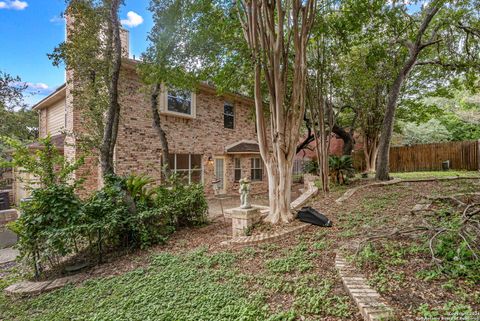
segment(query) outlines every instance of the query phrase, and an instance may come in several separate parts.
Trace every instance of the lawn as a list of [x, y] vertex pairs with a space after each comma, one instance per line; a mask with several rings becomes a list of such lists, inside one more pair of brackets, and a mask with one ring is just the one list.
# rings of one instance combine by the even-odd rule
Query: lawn
[[460, 171], [450, 170], [448, 171], [431, 171], [409, 172], [403, 172], [391, 173], [391, 176], [395, 178], [408, 179], [423, 179], [434, 178], [457, 177], [480, 177], [480, 173], [477, 171]]
[[[210, 251], [206, 245], [183, 251], [178, 249], [190, 245], [178, 239], [176, 251], [162, 250], [150, 255], [148, 264], [121, 275], [90, 280], [77, 287], [73, 286], [34, 298], [16, 301], [0, 296], [0, 320], [188, 320], [293, 320], [299, 318], [307, 320], [360, 320], [331, 264], [332, 254], [328, 249], [330, 242], [322, 232], [313, 228], [304, 235], [291, 238], [282, 243], [260, 245], [253, 247], [227, 249]], [[200, 230], [196, 230], [199, 236], [204, 235]]]
[[[13, 300], [0, 295], [0, 320], [330, 320], [362, 320], [353, 303], [348, 297], [334, 268], [335, 251], [342, 251], [356, 269], [367, 277], [370, 283], [396, 311], [399, 320], [450, 315], [454, 313], [467, 315], [480, 310], [480, 289], [478, 285], [479, 266], [469, 266], [467, 275], [460, 265], [455, 265], [457, 273], [443, 273], [433, 264], [428, 247], [428, 239], [421, 235], [404, 235], [366, 242], [359, 254], [355, 255], [358, 242], [378, 233], [388, 233], [423, 220], [435, 220], [443, 224], [458, 221], [456, 211], [443, 211], [441, 216], [432, 212], [411, 214], [411, 208], [426, 196], [442, 196], [480, 191], [478, 180], [465, 180], [404, 183], [387, 186], [366, 187], [340, 205], [334, 201], [344, 193], [344, 188], [337, 188], [327, 196], [319, 195], [310, 204], [327, 215], [335, 223], [333, 228], [310, 227], [302, 234], [272, 243], [243, 247], [226, 247], [219, 245], [229, 231], [229, 223], [219, 219], [209, 226], [177, 232], [166, 245], [130, 254], [127, 258], [115, 259], [89, 272], [91, 279], [81, 284], [29, 299]], [[16, 272], [1, 277], [0, 289], [15, 281]]]

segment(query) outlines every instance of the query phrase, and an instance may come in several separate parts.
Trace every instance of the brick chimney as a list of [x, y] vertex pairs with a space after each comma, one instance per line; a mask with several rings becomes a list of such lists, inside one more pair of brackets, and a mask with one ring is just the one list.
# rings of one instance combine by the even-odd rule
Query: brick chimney
[[[128, 30], [123, 28], [124, 27], [120, 27], [120, 36], [122, 52], [122, 57], [125, 58], [129, 58], [130, 54], [130, 38], [129, 32]], [[66, 21], [65, 30], [65, 40], [68, 40], [69, 29], [73, 27], [73, 18], [67, 14], [65, 17]]]

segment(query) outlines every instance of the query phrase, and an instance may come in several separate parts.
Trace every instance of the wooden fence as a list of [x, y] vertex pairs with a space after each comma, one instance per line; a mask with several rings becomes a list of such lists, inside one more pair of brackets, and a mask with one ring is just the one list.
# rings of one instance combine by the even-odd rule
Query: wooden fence
[[[462, 142], [454, 142], [431, 144], [418, 145], [394, 147], [390, 148], [390, 172], [431, 171], [442, 170], [442, 162], [450, 160], [450, 169], [459, 170], [480, 170], [480, 141], [464, 141]], [[354, 165], [357, 170], [362, 170], [366, 167], [362, 150], [355, 152], [353, 156]]]

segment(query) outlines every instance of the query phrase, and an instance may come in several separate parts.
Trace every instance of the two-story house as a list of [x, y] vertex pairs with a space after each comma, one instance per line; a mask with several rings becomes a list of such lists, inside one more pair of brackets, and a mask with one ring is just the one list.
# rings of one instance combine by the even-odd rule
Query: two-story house
[[[167, 135], [170, 155], [168, 161], [170, 169], [182, 175], [186, 182], [203, 182], [207, 194], [213, 194], [212, 181], [217, 177], [220, 181], [219, 186], [222, 193], [238, 193], [238, 180], [243, 177], [249, 177], [252, 182], [252, 193], [267, 192], [268, 185], [258, 148], [254, 117], [253, 100], [237, 94], [217, 95], [215, 88], [206, 84], [200, 84], [195, 92], [168, 89], [164, 88], [159, 101], [162, 126]], [[122, 62], [120, 85], [120, 98], [121, 112], [117, 143], [115, 150], [115, 172], [120, 175], [127, 175], [131, 173], [145, 174], [160, 182], [162, 169], [161, 146], [158, 135], [154, 128], [150, 105], [150, 98], [145, 91], [136, 71], [137, 61], [128, 58], [128, 32], [122, 32], [125, 57]], [[72, 87], [71, 73], [67, 72], [67, 82], [33, 107], [40, 115], [40, 136], [44, 137], [49, 134], [68, 159], [74, 159], [83, 153], [76, 142], [75, 134], [83, 131], [81, 109], [77, 106]], [[100, 188], [98, 156], [86, 157], [85, 165], [74, 174], [85, 179], [84, 187], [88, 192]]]

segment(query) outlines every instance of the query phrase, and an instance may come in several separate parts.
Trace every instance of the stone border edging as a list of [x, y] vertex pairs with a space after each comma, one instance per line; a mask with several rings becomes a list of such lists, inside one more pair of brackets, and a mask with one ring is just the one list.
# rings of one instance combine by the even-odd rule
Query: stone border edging
[[12, 297], [25, 297], [34, 296], [43, 293], [55, 290], [63, 287], [69, 284], [74, 284], [79, 282], [85, 275], [83, 274], [77, 274], [75, 275], [69, 276], [53, 280], [40, 282], [24, 281], [11, 285], [4, 289], [5, 294]]
[[334, 201], [338, 204], [342, 204], [346, 200], [350, 198], [356, 192], [361, 189], [376, 186], [381, 186], [392, 185], [400, 183], [408, 183], [423, 182], [444, 181], [464, 179], [480, 179], [480, 176], [463, 177], [459, 176], [450, 176], [452, 177], [429, 178], [411, 179], [407, 179], [395, 178], [391, 180], [383, 182], [375, 182], [364, 185], [359, 186], [349, 189], [339, 198]]
[[19, 251], [13, 248], [9, 247], [8, 248], [0, 249], [0, 265], [6, 264], [14, 262], [19, 254]]
[[297, 234], [305, 230], [311, 224], [302, 224], [292, 228], [277, 232], [273, 233], [267, 233], [251, 236], [241, 236], [237, 237], [221, 242], [221, 245], [249, 245], [278, 240], [286, 236], [292, 236]]
[[379, 321], [394, 320], [394, 313], [392, 308], [387, 305], [378, 292], [369, 286], [366, 278], [362, 275], [356, 272], [346, 261], [341, 255], [337, 253], [335, 259], [335, 267], [338, 271], [345, 289], [355, 303], [365, 321]]

